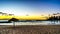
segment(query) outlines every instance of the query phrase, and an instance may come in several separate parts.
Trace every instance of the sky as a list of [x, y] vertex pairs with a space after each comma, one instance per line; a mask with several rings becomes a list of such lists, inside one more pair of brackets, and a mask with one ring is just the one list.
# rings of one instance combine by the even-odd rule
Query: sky
[[0, 12], [6, 13], [10, 14], [9, 13], [11, 14], [20, 15], [46, 15], [56, 13], [60, 13], [60, 0], [0, 0]]

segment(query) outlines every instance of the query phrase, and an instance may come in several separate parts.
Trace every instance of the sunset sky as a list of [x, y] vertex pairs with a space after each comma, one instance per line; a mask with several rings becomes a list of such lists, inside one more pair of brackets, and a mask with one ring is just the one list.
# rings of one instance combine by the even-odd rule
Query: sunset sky
[[0, 12], [8, 13], [18, 15], [28, 15], [26, 14], [31, 15], [44, 15], [56, 13], [60, 13], [60, 0], [0, 0]]

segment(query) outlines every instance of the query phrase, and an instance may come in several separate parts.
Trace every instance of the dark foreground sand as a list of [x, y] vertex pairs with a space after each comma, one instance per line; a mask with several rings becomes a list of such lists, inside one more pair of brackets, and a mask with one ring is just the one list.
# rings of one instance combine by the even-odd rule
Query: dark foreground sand
[[14, 26], [16, 27], [12, 26], [0, 26], [0, 34], [60, 34], [60, 25], [24, 25], [26, 26], [22, 25], [24, 26]]

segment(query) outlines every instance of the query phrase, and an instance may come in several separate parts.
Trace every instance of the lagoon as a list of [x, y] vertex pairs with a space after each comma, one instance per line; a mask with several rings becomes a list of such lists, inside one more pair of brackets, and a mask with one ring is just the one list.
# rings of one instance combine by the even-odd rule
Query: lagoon
[[[17, 21], [18, 22], [13, 22], [7, 23], [8, 20], [0, 20], [0, 25], [60, 25], [60, 21], [59, 20], [53, 21], [28, 21], [24, 22], [23, 20], [23, 22]], [[3, 22], [5, 23], [2, 23]]]

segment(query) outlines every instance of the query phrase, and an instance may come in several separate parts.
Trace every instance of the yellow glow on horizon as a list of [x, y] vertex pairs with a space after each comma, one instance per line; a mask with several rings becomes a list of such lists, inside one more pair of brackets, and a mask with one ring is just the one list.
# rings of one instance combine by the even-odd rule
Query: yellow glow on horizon
[[15, 18], [21, 20], [47, 20], [47, 17], [45, 16], [0, 16], [0, 19], [8, 19], [8, 20], [12, 18]]
[[22, 20], [46, 20], [48, 18], [44, 16], [15, 16], [15, 18]]

